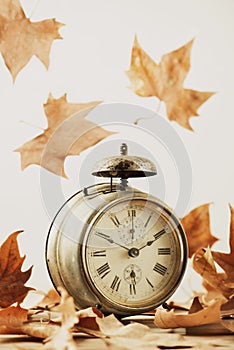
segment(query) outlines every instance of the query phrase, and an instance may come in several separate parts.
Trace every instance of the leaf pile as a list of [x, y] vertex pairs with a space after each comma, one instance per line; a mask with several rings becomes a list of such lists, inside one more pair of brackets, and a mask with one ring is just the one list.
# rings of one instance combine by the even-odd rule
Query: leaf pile
[[134, 44], [132, 49], [131, 64], [127, 74], [131, 82], [131, 89], [138, 95], [142, 97], [156, 97], [161, 101], [165, 101], [168, 118], [177, 122], [182, 126], [188, 129], [192, 130], [191, 126], [189, 122], [190, 118], [198, 115], [197, 110], [202, 104], [214, 94], [214, 92], [205, 92], [189, 89], [185, 89], [183, 86], [185, 79], [190, 69], [190, 54], [193, 40], [174, 51], [163, 55], [160, 63], [158, 64], [141, 48], [136, 37], [135, 36]]
[[[166, 347], [171, 349], [181, 347], [196, 349], [198, 344], [187, 339], [177, 334], [160, 334], [145, 325], [135, 322], [124, 325], [113, 315], [105, 316], [98, 310], [92, 307], [84, 310], [76, 310], [73, 299], [63, 288], [59, 289], [61, 296], [52, 289], [39, 304], [28, 310], [23, 308], [19, 305], [24, 299], [31, 288], [24, 286], [31, 273], [31, 268], [25, 272], [21, 270], [25, 257], [20, 257], [17, 236], [21, 231], [17, 231], [9, 236], [1, 246], [0, 255], [1, 287], [0, 294], [1, 298], [0, 319], [0, 333], [9, 334], [24, 334], [36, 338], [43, 339], [44, 349], [50, 350], [65, 349], [75, 350], [81, 338], [74, 339], [73, 336], [82, 333], [97, 337], [111, 349], [123, 350], [140, 349], [160, 349]], [[216, 298], [205, 304], [195, 297], [189, 313], [178, 314], [174, 310], [168, 311], [157, 308], [154, 321], [157, 327], [162, 328], [192, 327], [209, 323], [222, 322], [225, 327], [233, 331], [232, 326], [220, 318], [226, 316], [233, 312], [234, 304], [234, 290], [231, 286], [233, 281], [229, 274], [229, 268], [222, 274], [216, 271], [211, 253], [209, 248], [201, 248], [193, 255], [194, 267], [211, 286], [219, 291]], [[233, 210], [230, 206], [231, 214], [231, 221], [230, 242], [233, 243]], [[223, 262], [222, 253], [216, 252], [215, 255]], [[205, 224], [201, 221], [201, 228]], [[226, 261], [226, 253], [223, 260]], [[229, 256], [233, 254], [232, 249]]]

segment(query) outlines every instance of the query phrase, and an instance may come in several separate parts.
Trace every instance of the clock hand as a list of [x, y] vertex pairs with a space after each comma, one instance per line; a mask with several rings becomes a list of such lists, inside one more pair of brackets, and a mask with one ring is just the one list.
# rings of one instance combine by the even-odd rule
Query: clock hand
[[100, 237], [108, 241], [109, 243], [117, 245], [129, 251], [129, 247], [128, 249], [127, 247], [122, 245], [117, 242], [116, 242], [109, 236], [101, 232], [98, 232], [98, 230], [95, 234]]
[[134, 270], [131, 270], [130, 276], [134, 283], [135, 285], [136, 283], [136, 274]]
[[154, 238], [153, 240], [149, 240], [148, 243], [147, 241], [145, 245], [139, 248], [139, 250], [141, 250], [147, 246], [150, 246], [157, 240], [165, 233], [166, 233], [165, 229], [163, 229], [161, 230], [155, 234], [154, 233]]
[[134, 218], [136, 214], [135, 210], [132, 210], [131, 213], [131, 227], [130, 232], [132, 235], [132, 240], [134, 240], [134, 235], [135, 231], [134, 226]]

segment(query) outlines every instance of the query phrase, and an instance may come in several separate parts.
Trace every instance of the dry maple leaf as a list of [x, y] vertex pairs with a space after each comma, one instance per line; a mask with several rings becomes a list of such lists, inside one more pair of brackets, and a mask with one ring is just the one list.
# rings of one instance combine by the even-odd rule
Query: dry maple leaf
[[214, 253], [212, 250], [212, 254], [215, 261], [220, 265], [227, 275], [226, 282], [224, 283], [230, 287], [234, 288], [234, 210], [230, 205], [230, 234], [229, 239], [230, 253], [224, 253], [215, 251]]
[[105, 130], [94, 123], [85, 119], [88, 113], [96, 106], [102, 102], [98, 101], [95, 101], [87, 103], [68, 103], [66, 94], [56, 100], [50, 95], [44, 106], [45, 113], [48, 121], [48, 127], [43, 133], [26, 143], [16, 150], [21, 153], [21, 166], [22, 170], [32, 164], [37, 164], [58, 175], [66, 177], [64, 170], [64, 162], [66, 157], [72, 155], [79, 155], [81, 152], [97, 143], [113, 133]]
[[135, 38], [132, 50], [131, 63], [130, 69], [126, 72], [132, 84], [131, 87], [136, 94], [143, 97], [147, 97], [154, 96], [165, 102], [168, 117], [170, 120], [174, 120], [184, 127], [192, 130], [189, 121], [190, 117], [198, 115], [197, 110], [206, 100], [214, 94], [213, 92], [202, 92], [183, 88], [183, 84], [190, 68], [190, 53], [193, 42], [193, 40], [176, 50], [162, 56], [161, 62], [158, 64], [141, 48], [136, 37]]
[[[164, 328], [170, 328], [191, 327], [206, 324], [218, 322], [220, 321], [220, 307], [224, 301], [220, 299], [214, 301], [208, 306], [205, 308], [201, 307], [196, 309], [194, 313], [191, 309], [190, 313], [184, 314], [179, 314], [174, 312], [174, 310], [168, 311], [164, 309], [158, 309], [156, 310], [154, 322], [157, 327]], [[194, 304], [192, 307], [194, 308]]]
[[[104, 317], [100, 315], [100, 311], [94, 308], [87, 308], [89, 309], [79, 311], [77, 315], [80, 315], [79, 321], [77, 328], [82, 331], [100, 338], [105, 342], [109, 349], [118, 350], [130, 350], [134, 349], [139, 350], [145, 349], [154, 350], [160, 348], [166, 348], [190, 347], [191, 342], [188, 341], [183, 337], [177, 334], [170, 335], [168, 334], [160, 334], [156, 333], [150, 328], [145, 325], [132, 321], [129, 325], [124, 325], [112, 314], [108, 316]], [[85, 324], [87, 324], [85, 328], [80, 327]]]
[[17, 235], [23, 231], [18, 231], [13, 233], [12, 233], [2, 245], [0, 248], [0, 307], [4, 308], [9, 306], [14, 303], [21, 303], [27, 294], [32, 288], [26, 287], [25, 284], [29, 278], [31, 274], [32, 268], [30, 268], [26, 271], [22, 272], [21, 269], [26, 256], [20, 257], [17, 240]]
[[74, 301], [72, 297], [68, 295], [68, 293], [62, 288], [60, 288], [61, 296], [60, 310], [62, 316], [61, 325], [55, 333], [50, 337], [45, 340], [45, 344], [44, 348], [48, 350], [70, 350], [77, 349], [76, 345], [73, 339], [73, 336], [71, 331], [73, 326], [78, 320], [75, 307]]
[[110, 315], [106, 317], [101, 319], [97, 317], [97, 322], [103, 335], [105, 335], [103, 339], [107, 345], [108, 349], [119, 350], [139, 350], [146, 349], [150, 350], [161, 349], [168, 349], [189, 348], [193, 346], [194, 342], [193, 343], [188, 339], [179, 334], [165, 334], [156, 332], [151, 328], [143, 324], [133, 321], [126, 325], [125, 326], [118, 321], [114, 315]]
[[78, 318], [76, 314], [76, 311], [73, 299], [68, 294], [63, 288], [58, 288], [61, 293], [61, 298], [59, 306], [59, 310], [60, 316], [56, 322], [48, 320], [50, 321], [48, 323], [38, 322], [29, 322], [23, 325], [21, 329], [25, 334], [35, 337], [45, 339], [45, 344], [43, 348], [47, 350], [70, 350], [77, 349], [76, 345], [73, 339], [72, 330], [73, 325], [78, 322]]
[[217, 241], [217, 238], [213, 236], [210, 232], [210, 223], [209, 208], [209, 204], [204, 204], [194, 209], [184, 217], [181, 221], [185, 231], [187, 237], [189, 249], [189, 258], [199, 249], [204, 247], [211, 246]]
[[54, 287], [46, 293], [42, 299], [34, 308], [34, 309], [43, 310], [53, 310], [59, 305], [61, 301], [61, 297]]
[[28, 310], [22, 308], [18, 305], [17, 307], [13, 306], [0, 310], [0, 334], [18, 333], [18, 334], [22, 332], [21, 329], [22, 325], [27, 319], [28, 314]]
[[203, 277], [202, 278], [218, 292], [226, 298], [228, 298], [234, 294], [234, 288], [231, 288], [226, 285], [226, 274], [217, 272], [212, 255], [212, 254], [209, 248], [204, 249], [203, 247], [203, 249], [199, 249], [193, 256], [193, 260], [192, 261], [194, 270], [199, 274]]
[[38, 22], [32, 22], [26, 17], [19, 0], [5, 0], [0, 2], [0, 52], [1, 52], [6, 65], [10, 72], [14, 80], [19, 72], [29, 61], [34, 54], [39, 59], [40, 59], [47, 69], [49, 65], [49, 56], [52, 43], [56, 39], [62, 39], [58, 31], [62, 24], [53, 19], [49, 19]]

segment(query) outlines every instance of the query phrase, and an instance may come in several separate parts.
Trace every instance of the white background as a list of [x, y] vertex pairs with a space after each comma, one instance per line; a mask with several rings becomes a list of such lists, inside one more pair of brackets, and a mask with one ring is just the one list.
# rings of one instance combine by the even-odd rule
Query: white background
[[[22, 0], [21, 2], [27, 17], [34, 21], [53, 18], [66, 25], [59, 30], [64, 40], [57, 40], [53, 43], [50, 58], [50, 66], [48, 72], [37, 58], [33, 57], [25, 68], [19, 73], [14, 84], [9, 72], [0, 57], [0, 108], [1, 118], [0, 157], [1, 167], [0, 196], [1, 196], [0, 239], [1, 244], [11, 232], [21, 229], [25, 231], [19, 238], [22, 253], [27, 255], [25, 267], [34, 265], [33, 273], [28, 285], [44, 290], [49, 289], [51, 285], [46, 270], [44, 259], [44, 251], [45, 241], [51, 218], [47, 215], [41, 195], [40, 174], [41, 170], [39, 166], [32, 165], [22, 172], [20, 162], [20, 154], [12, 151], [42, 132], [47, 126], [43, 106], [50, 92], [57, 98], [67, 93], [68, 102], [74, 103], [101, 100], [106, 103], [121, 102], [141, 105], [156, 111], [158, 104], [157, 98], [140, 98], [128, 88], [130, 83], [124, 71], [129, 69], [132, 45], [136, 33], [141, 46], [158, 63], [162, 55], [176, 49], [195, 37], [191, 55], [191, 69], [183, 86], [197, 90], [218, 92], [199, 108], [200, 117], [191, 118], [191, 124], [194, 132], [188, 131], [172, 121], [171, 125], [180, 136], [189, 154], [193, 172], [193, 193], [187, 212], [200, 204], [211, 202], [212, 233], [221, 239], [215, 246], [216, 249], [228, 250], [228, 203], [234, 204], [233, 180], [234, 176], [233, 154], [234, 144], [233, 132], [234, 124], [233, 108], [234, 68], [234, 0], [120, 0], [116, 1], [102, 0], [94, 1], [66, 0]], [[69, 157], [65, 163], [65, 169], [69, 179], [61, 179], [61, 184], [67, 195], [72, 193], [78, 189], [79, 157]], [[166, 115], [163, 103], [159, 113]]]

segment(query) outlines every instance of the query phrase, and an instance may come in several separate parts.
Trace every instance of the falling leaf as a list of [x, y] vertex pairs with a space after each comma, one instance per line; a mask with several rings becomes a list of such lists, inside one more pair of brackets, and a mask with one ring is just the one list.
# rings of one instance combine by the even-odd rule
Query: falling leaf
[[227, 287], [225, 283], [226, 277], [225, 273], [221, 273], [217, 272], [212, 255], [212, 254], [209, 248], [205, 249], [204, 248], [199, 250], [194, 254], [193, 259], [193, 267], [196, 272], [202, 276], [202, 278], [218, 292], [226, 298], [229, 298], [233, 293], [234, 295], [234, 288]]
[[220, 299], [215, 301], [205, 308], [199, 309], [197, 312], [184, 314], [175, 313], [174, 310], [168, 311], [164, 309], [157, 309], [155, 315], [155, 319], [154, 321], [156, 326], [162, 328], [170, 328], [191, 327], [206, 324], [218, 322], [220, 321], [220, 307], [223, 302], [224, 301]]
[[23, 322], [27, 321], [28, 311], [28, 310], [22, 308], [18, 305], [17, 307], [13, 306], [0, 310], [0, 334], [13, 333], [21, 333], [21, 329]]
[[190, 117], [198, 115], [197, 110], [206, 100], [214, 94], [213, 92], [202, 92], [183, 88], [184, 81], [190, 69], [190, 54], [193, 41], [192, 40], [178, 49], [162, 56], [161, 62], [158, 64], [141, 48], [136, 37], [135, 38], [132, 50], [131, 63], [130, 69], [126, 72], [132, 84], [131, 87], [136, 94], [143, 97], [149, 97], [154, 96], [165, 102], [168, 117], [170, 120], [174, 120], [184, 127], [192, 130], [190, 123], [189, 124]]
[[20, 258], [20, 255], [17, 240], [17, 236], [23, 231], [18, 231], [13, 233], [12, 233], [2, 245], [0, 248], [0, 307], [4, 308], [9, 306], [16, 302], [21, 303], [27, 294], [32, 288], [26, 287], [25, 284], [30, 277], [32, 268], [30, 268], [26, 271], [22, 272], [21, 269], [26, 256]]
[[69, 103], [68, 104], [66, 94], [56, 100], [50, 95], [44, 106], [45, 113], [48, 121], [48, 126], [44, 133], [27, 142], [16, 150], [21, 153], [21, 164], [22, 170], [32, 164], [40, 165], [49, 171], [58, 175], [66, 177], [64, 169], [64, 162], [66, 157], [72, 155], [79, 155], [81, 152], [97, 143], [113, 133], [105, 130], [94, 123], [85, 119], [85, 118], [92, 109], [100, 103], [100, 101], [96, 101], [87, 103]]
[[0, 2], [0, 50], [6, 65], [10, 72], [14, 80], [19, 72], [25, 67], [33, 55], [40, 59], [47, 69], [49, 65], [49, 56], [52, 43], [56, 39], [62, 39], [58, 31], [63, 24], [58, 22], [54, 19], [49, 19], [38, 22], [31, 22], [29, 18], [26, 17], [19, 0], [5, 0]]
[[204, 247], [211, 246], [217, 241], [217, 238], [212, 235], [210, 231], [210, 223], [209, 208], [209, 204], [204, 204], [194, 209], [181, 220], [183, 226], [187, 237], [189, 250], [189, 258], [199, 249]]
[[215, 251], [214, 253], [212, 250], [212, 254], [215, 261], [220, 265], [227, 275], [227, 277], [225, 283], [228, 287], [234, 288], [234, 210], [230, 205], [230, 234], [229, 239], [230, 253], [224, 253]]

